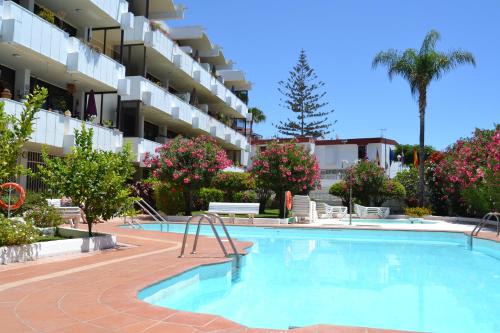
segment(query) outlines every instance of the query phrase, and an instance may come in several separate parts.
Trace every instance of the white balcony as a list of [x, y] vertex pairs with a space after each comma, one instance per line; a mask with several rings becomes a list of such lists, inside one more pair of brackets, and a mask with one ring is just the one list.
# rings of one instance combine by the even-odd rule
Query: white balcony
[[[96, 8], [105, 13], [112, 19], [119, 24], [121, 23], [122, 15], [128, 12], [129, 3], [125, 0], [88, 0], [94, 4]], [[82, 3], [86, 1], [78, 1]]]
[[180, 122], [184, 126], [188, 125], [191, 130], [215, 137], [229, 145], [236, 146], [240, 149], [245, 149], [247, 142], [245, 137], [231, 128], [225, 125], [209, 115], [167, 91], [161, 87], [142, 77], [138, 76], [127, 77], [130, 94], [121, 96], [123, 101], [132, 100], [141, 100], [145, 106], [155, 109], [169, 116], [170, 121]]
[[[88, 129], [92, 128], [94, 133], [93, 140], [93, 148], [101, 150], [115, 152], [121, 150], [123, 137], [122, 133], [116, 130], [110, 129], [85, 122], [56, 113], [44, 110], [40, 110], [37, 114], [34, 126], [34, 132], [29, 142], [42, 145], [46, 145], [55, 148], [60, 148], [64, 153], [68, 153], [74, 145], [74, 129], [80, 130], [83, 123]], [[4, 104], [4, 109], [6, 113], [19, 117], [24, 107], [22, 103], [6, 99], [0, 99]]]
[[172, 69], [176, 68], [186, 74], [198, 84], [206, 91], [210, 95], [214, 95], [228, 107], [245, 117], [248, 112], [248, 107], [229, 89], [212, 75], [207, 66], [199, 63], [168, 37], [159, 30], [152, 31], [148, 19], [142, 16], [136, 16], [134, 19], [134, 28], [125, 30], [125, 40], [126, 44], [144, 43], [145, 46], [152, 49], [161, 58], [157, 58], [150, 60], [155, 63], [151, 66], [158, 66], [157, 59], [160, 61], [166, 61], [175, 66]]
[[77, 38], [71, 37], [64, 31], [33, 13], [11, 1], [0, 0], [1, 42], [6, 43], [0, 46], [6, 54], [15, 54], [19, 57], [21, 64], [44, 76], [55, 84], [64, 85], [77, 79], [84, 88], [92, 88], [96, 90], [113, 90], [117, 89], [118, 80], [125, 77], [125, 67], [107, 56], [93, 50]]
[[93, 50], [87, 45], [77, 38], [72, 37], [68, 39], [70, 47], [68, 51], [67, 66], [68, 73], [80, 74], [101, 82], [113, 90], [117, 89], [119, 80], [125, 78], [125, 67], [114, 60], [105, 55]]
[[56, 13], [64, 13], [66, 21], [77, 27], [92, 27], [96, 28], [103, 27], [117, 26], [121, 25], [123, 15], [127, 13], [129, 6], [127, 0], [80, 0], [76, 1], [64, 0], [36, 0], [36, 3], [43, 6]]
[[133, 137], [124, 138], [124, 145], [129, 144], [134, 157], [133, 161], [140, 164], [142, 166], [144, 166], [144, 160], [147, 154], [153, 155], [156, 154], [156, 149], [162, 146], [162, 144], [145, 139], [141, 138]]
[[2, 41], [10, 44], [14, 44], [32, 51], [61, 64], [66, 65], [67, 60], [68, 38], [68, 34], [54, 25], [46, 21], [33, 13], [11, 1], [6, 1], [0, 0], [1, 32]]

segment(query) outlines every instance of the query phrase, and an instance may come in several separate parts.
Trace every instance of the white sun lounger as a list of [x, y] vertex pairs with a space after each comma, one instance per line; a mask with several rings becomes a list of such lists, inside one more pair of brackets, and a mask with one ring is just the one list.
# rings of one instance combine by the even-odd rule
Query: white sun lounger
[[79, 223], [81, 219], [81, 212], [80, 207], [76, 206], [61, 206], [61, 199], [46, 199], [48, 204], [53, 207], [60, 213], [63, 220], [69, 221], [72, 228], [77, 228]]
[[389, 216], [390, 212], [390, 208], [388, 207], [367, 207], [356, 204], [354, 206], [355, 213], [361, 218], [371, 216], [377, 216], [380, 218], [386, 218]]
[[299, 223], [315, 223], [318, 218], [316, 207], [316, 202], [312, 201], [309, 196], [299, 195], [295, 195], [293, 198], [293, 208], [292, 206], [293, 215], [297, 218]]
[[343, 206], [331, 206], [325, 203], [319, 202], [315, 205], [317, 205], [317, 210], [319, 218], [342, 218], [346, 216], [347, 212], [347, 207]]

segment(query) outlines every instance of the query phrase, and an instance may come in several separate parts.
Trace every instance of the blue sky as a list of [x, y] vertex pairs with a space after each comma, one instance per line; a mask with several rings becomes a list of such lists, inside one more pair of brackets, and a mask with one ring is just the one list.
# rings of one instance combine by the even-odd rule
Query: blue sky
[[254, 86], [250, 96], [250, 105], [262, 108], [268, 117], [267, 123], [256, 126], [255, 131], [267, 138], [278, 133], [272, 124], [293, 114], [279, 106], [281, 97], [277, 89], [278, 81], [287, 79], [289, 71], [296, 62], [301, 48], [305, 48], [311, 64], [325, 84], [327, 99], [335, 110], [331, 118], [337, 120], [332, 137], [348, 138], [380, 136], [380, 128], [387, 128], [387, 136], [401, 143], [417, 143], [419, 134], [417, 105], [409, 90], [407, 83], [399, 78], [389, 81], [385, 69], [372, 70], [371, 62], [376, 52], [390, 48], [403, 49], [410, 47], [418, 48], [425, 34], [432, 29], [438, 30], [442, 37], [437, 49], [445, 51], [455, 48], [461, 48], [472, 52], [476, 57], [477, 67], [466, 66], [458, 68], [431, 85], [428, 95], [426, 142], [441, 150], [460, 137], [467, 136], [477, 127], [492, 128], [494, 123], [500, 123], [500, 44], [497, 39], [500, 29], [500, 1], [496, 0], [413, 0], [177, 0], [188, 7], [184, 20], [168, 23], [172, 25], [203, 25], [213, 42], [223, 47], [226, 57], [235, 60], [237, 68], [243, 69]]

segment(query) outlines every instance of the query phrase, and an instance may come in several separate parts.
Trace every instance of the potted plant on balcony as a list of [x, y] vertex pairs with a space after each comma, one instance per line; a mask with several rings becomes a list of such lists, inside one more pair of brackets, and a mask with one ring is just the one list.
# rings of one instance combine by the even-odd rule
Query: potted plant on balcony
[[55, 13], [45, 8], [40, 8], [38, 12], [36, 14], [43, 19], [48, 22], [54, 25], [55, 25]]

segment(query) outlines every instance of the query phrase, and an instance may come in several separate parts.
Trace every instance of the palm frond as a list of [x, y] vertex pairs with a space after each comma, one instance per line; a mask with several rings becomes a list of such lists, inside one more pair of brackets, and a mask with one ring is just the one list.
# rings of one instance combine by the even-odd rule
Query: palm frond
[[396, 62], [397, 62], [400, 57], [400, 55], [397, 50], [393, 49], [389, 49], [388, 51], [382, 51], [377, 54], [374, 58], [373, 62], [371, 67], [375, 69], [378, 65], [385, 65], [388, 67], [392, 67], [392, 65]]
[[471, 52], [459, 50], [455, 50], [448, 53], [447, 56], [448, 57], [453, 68], [457, 66], [457, 65], [466, 64], [470, 64], [476, 67], [476, 63], [474, 55]]
[[430, 30], [432, 31], [428, 32], [423, 41], [419, 54], [422, 55], [426, 54], [434, 50], [435, 48], [436, 42], [440, 39], [440, 35], [438, 31], [434, 30]]

